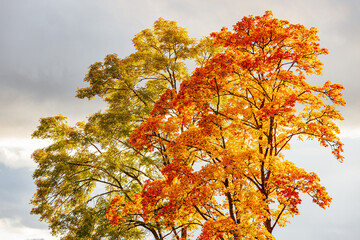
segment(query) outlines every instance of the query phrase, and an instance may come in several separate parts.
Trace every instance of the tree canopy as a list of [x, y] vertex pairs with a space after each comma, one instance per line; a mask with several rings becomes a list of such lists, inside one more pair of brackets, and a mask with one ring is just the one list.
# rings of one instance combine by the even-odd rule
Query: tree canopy
[[[90, 87], [78, 89], [77, 97], [91, 99], [98, 96], [109, 104], [106, 110], [92, 115], [85, 121], [69, 127], [64, 116], [43, 118], [33, 137], [50, 139], [54, 142], [47, 147], [34, 152], [33, 157], [38, 166], [33, 175], [37, 185], [37, 191], [32, 200], [34, 206], [32, 213], [41, 215], [41, 220], [48, 222], [53, 234], [62, 235], [64, 239], [143, 239], [147, 233], [155, 240], [175, 239], [190, 239], [197, 236], [199, 240], [218, 239], [274, 239], [272, 232], [276, 226], [284, 227], [292, 216], [297, 215], [302, 193], [307, 194], [322, 208], [329, 206], [331, 199], [315, 173], [305, 171], [286, 158], [283, 152], [290, 149], [290, 142], [296, 139], [318, 140], [321, 146], [329, 147], [337, 160], [342, 161], [342, 144], [337, 135], [339, 131], [335, 121], [342, 120], [341, 114], [335, 109], [335, 105], [346, 105], [341, 96], [342, 86], [328, 81], [319, 86], [310, 84], [306, 77], [312, 74], [321, 75], [322, 64], [318, 57], [329, 52], [320, 47], [316, 29], [274, 18], [269, 10], [263, 16], [248, 16], [235, 24], [232, 31], [225, 28], [200, 40], [191, 39], [185, 30], [172, 21], [160, 19], [155, 22], [153, 29], [142, 30], [133, 40], [136, 52], [121, 60], [116, 54], [108, 55], [103, 62], [94, 63], [85, 78]], [[198, 66], [191, 74], [186, 67], [188, 63]]]

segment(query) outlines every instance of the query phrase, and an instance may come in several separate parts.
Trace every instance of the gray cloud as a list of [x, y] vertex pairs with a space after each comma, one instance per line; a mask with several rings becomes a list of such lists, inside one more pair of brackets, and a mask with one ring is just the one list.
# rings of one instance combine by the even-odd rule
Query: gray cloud
[[113, 16], [108, 14], [108, 10], [100, 6], [98, 1], [12, 1], [7, 4], [2, 3], [0, 27], [1, 36], [0, 41], [0, 79], [1, 83], [0, 96], [0, 106], [3, 113], [0, 118], [0, 132], [2, 137], [12, 135], [18, 136], [25, 129], [30, 127], [28, 122], [32, 122], [32, 128], [39, 117], [64, 112], [68, 114], [77, 114], [85, 117], [90, 112], [98, 111], [98, 107], [89, 110], [87, 101], [81, 101], [74, 98], [76, 87], [85, 85], [81, 82], [89, 65], [94, 62], [102, 60], [105, 55], [113, 52], [127, 52], [125, 48], [121, 51], [118, 50], [124, 40], [129, 47], [131, 37], [127, 36], [129, 32], [124, 25], [114, 23]]

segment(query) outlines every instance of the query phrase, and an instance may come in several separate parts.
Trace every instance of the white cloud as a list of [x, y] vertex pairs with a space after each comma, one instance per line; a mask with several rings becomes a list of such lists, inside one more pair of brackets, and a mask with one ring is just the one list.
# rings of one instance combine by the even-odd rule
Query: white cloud
[[344, 138], [351, 139], [360, 139], [360, 127], [355, 125], [346, 126], [340, 127], [340, 133], [339, 135], [340, 139], [346, 139]]
[[36, 165], [35, 166], [35, 162], [31, 159], [31, 155], [33, 151], [39, 148], [46, 146], [49, 142], [44, 140], [20, 139], [0, 139], [0, 163], [2, 163], [6, 166], [12, 168], [25, 168], [34, 169]]
[[56, 238], [50, 235], [49, 231], [44, 229], [39, 229], [27, 227], [22, 224], [21, 223], [19, 219], [3, 218], [1, 219], [0, 220], [0, 239], [13, 240], [41, 240], [39, 239], [46, 240], [55, 240]]

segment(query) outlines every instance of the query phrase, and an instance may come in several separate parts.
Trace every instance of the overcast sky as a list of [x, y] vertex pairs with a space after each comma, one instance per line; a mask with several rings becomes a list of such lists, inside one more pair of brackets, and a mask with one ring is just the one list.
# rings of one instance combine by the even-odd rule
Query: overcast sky
[[287, 157], [308, 170], [317, 172], [333, 198], [333, 204], [327, 211], [322, 210], [305, 197], [301, 209], [301, 215], [294, 218], [289, 226], [274, 232], [278, 240], [320, 240], [353, 239], [357, 237], [360, 218], [360, 163], [358, 159], [360, 155], [360, 96], [359, 92], [360, 84], [358, 71], [360, 62], [360, 0], [303, 0], [299, 1], [269, 0], [103, 0], [0, 0], [0, 193], [0, 239], [17, 240], [36, 238], [52, 239], [48, 233], [46, 224], [37, 221], [38, 217], [29, 215], [31, 207], [28, 202], [35, 190], [31, 175], [35, 166], [30, 157], [31, 152], [46, 143], [30, 139], [30, 134], [37, 126], [39, 118], [61, 113], [69, 118], [70, 122], [84, 120], [87, 116], [103, 107], [101, 103], [74, 98], [77, 87], [84, 86], [83, 79], [89, 65], [104, 58], [107, 54], [116, 53], [122, 58], [133, 52], [131, 41], [134, 35], [143, 29], [152, 27], [153, 22], [160, 17], [177, 21], [179, 25], [186, 28], [192, 37], [201, 37], [220, 30], [223, 26], [230, 27], [247, 15], [262, 15], [267, 10], [273, 10], [274, 17], [309, 26], [318, 28], [321, 46], [329, 49], [330, 54], [321, 58], [324, 63], [323, 76], [318, 77], [320, 82], [327, 80], [344, 85], [347, 106], [341, 110], [346, 119], [341, 124], [342, 135], [345, 146], [345, 162], [341, 164], [332, 157], [329, 149], [320, 148], [316, 142], [294, 144]]

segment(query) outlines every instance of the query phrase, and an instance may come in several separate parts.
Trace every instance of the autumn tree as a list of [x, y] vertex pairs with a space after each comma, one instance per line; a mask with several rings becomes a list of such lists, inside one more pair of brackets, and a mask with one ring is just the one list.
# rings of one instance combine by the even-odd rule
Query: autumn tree
[[322, 147], [330, 147], [335, 158], [342, 162], [342, 144], [337, 135], [339, 131], [335, 121], [342, 120], [341, 114], [335, 109], [336, 105], [346, 105], [341, 96], [342, 86], [327, 81], [319, 86], [311, 84], [306, 78], [312, 74], [321, 75], [322, 64], [317, 56], [328, 54], [327, 50], [320, 47], [316, 29], [274, 18], [269, 10], [262, 16], [245, 17], [233, 27], [233, 32], [225, 28], [211, 35], [214, 44], [222, 50], [202, 64], [190, 77], [183, 80], [180, 89], [173, 87], [163, 93], [146, 119], [130, 136], [129, 142], [139, 153], [150, 157], [157, 156], [160, 173], [157, 179], [148, 178], [141, 191], [137, 192], [135, 202], [122, 193], [115, 197], [108, 211], [108, 218], [115, 224], [127, 223], [129, 216], [137, 216], [147, 223], [157, 222], [172, 232], [177, 239], [190, 239], [196, 231], [200, 232], [197, 240], [222, 239], [274, 239], [272, 232], [276, 226], [284, 227], [292, 216], [299, 214], [298, 207], [302, 200], [300, 196], [307, 195], [323, 209], [329, 206], [331, 199], [316, 173], [305, 171], [286, 158], [284, 152], [290, 149], [290, 143], [295, 139], [317, 140]]
[[76, 97], [91, 99], [97, 97], [103, 99], [108, 106], [105, 111], [92, 114], [85, 122], [80, 122], [73, 126], [68, 125], [65, 117], [60, 115], [41, 119], [39, 126], [32, 136], [38, 138], [51, 140], [51, 144], [45, 148], [37, 150], [32, 154], [37, 166], [33, 176], [38, 189], [31, 201], [33, 205], [32, 213], [40, 215], [40, 219], [48, 223], [53, 235], [57, 235], [65, 239], [143, 239], [146, 234], [152, 235], [154, 239], [164, 239], [174, 233], [165, 228], [163, 223], [158, 221], [147, 221], [136, 215], [128, 214], [119, 221], [110, 222], [106, 217], [111, 202], [116, 195], [121, 195], [125, 202], [134, 204], [138, 202], [138, 194], [142, 192], [146, 180], [155, 180], [162, 177], [161, 170], [164, 166], [161, 152], [140, 152], [128, 143], [128, 137], [148, 116], [159, 96], [167, 89], [178, 89], [182, 80], [190, 78], [185, 61], [203, 64], [217, 51], [211, 39], [207, 38], [197, 41], [189, 37], [185, 29], [178, 27], [176, 23], [161, 18], [154, 23], [153, 29], [145, 29], [135, 36], [133, 42], [136, 52], [121, 60], [116, 54], [108, 55], [103, 62], [92, 63], [84, 80], [89, 83], [88, 87], [78, 89]]
[[[98, 96], [107, 103], [107, 110], [92, 115], [85, 121], [69, 127], [64, 116], [43, 118], [33, 137], [53, 140], [51, 145], [34, 152], [33, 157], [38, 166], [33, 174], [38, 189], [32, 200], [32, 213], [41, 215], [41, 220], [48, 222], [53, 235], [61, 235], [63, 239], [142, 239], [149, 233], [155, 240], [174, 239], [189, 239], [196, 232], [200, 232], [198, 239], [273, 239], [272, 232], [275, 226], [285, 226], [289, 217], [299, 214], [300, 193], [308, 194], [321, 208], [327, 207], [331, 200], [316, 174], [307, 172], [286, 159], [283, 152], [290, 149], [292, 139], [317, 139], [323, 147], [330, 146], [335, 157], [341, 161], [342, 144], [337, 136], [338, 129], [334, 121], [343, 119], [334, 106], [346, 104], [341, 97], [342, 86], [326, 82], [321, 86], [311, 85], [305, 78], [311, 74], [321, 74], [322, 64], [316, 56], [327, 53], [326, 49], [320, 48], [316, 29], [293, 24], [273, 18], [271, 12], [267, 12], [262, 17], [245, 17], [230, 31], [225, 28], [199, 41], [189, 38], [185, 29], [178, 27], [175, 22], [160, 19], [154, 23], [154, 28], [144, 30], [135, 36], [133, 42], [136, 52], [122, 59], [113, 54], [107, 56], [103, 62], [94, 63], [85, 78], [90, 86], [78, 89], [77, 97], [91, 99]], [[192, 61], [199, 67], [191, 74], [187, 71], [186, 64]]]

